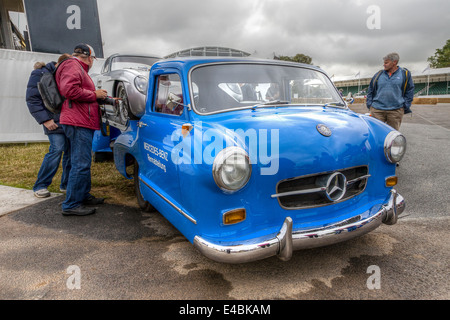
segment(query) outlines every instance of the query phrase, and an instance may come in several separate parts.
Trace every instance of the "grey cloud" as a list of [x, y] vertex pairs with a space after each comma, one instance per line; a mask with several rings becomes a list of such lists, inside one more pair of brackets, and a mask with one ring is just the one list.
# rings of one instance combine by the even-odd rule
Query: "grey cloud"
[[[264, 57], [270, 57], [274, 54], [291, 55], [302, 53], [312, 56], [314, 64], [328, 68], [327, 72], [348, 75], [363, 69], [370, 74], [380, 68], [382, 63], [381, 58], [388, 52], [395, 51], [399, 52], [403, 63], [409, 65], [426, 65], [426, 59], [433, 54], [436, 48], [441, 48], [449, 37], [448, 30], [450, 18], [450, 2], [443, 0], [420, 1], [416, 0], [384, 0], [380, 1], [364, 0], [226, 0], [155, 0], [135, 0], [131, 1], [107, 0], [98, 0], [103, 37], [106, 54], [123, 51], [132, 52], [149, 52], [163, 55], [191, 47], [210, 45], [229, 47], [246, 51]], [[372, 5], [379, 6], [381, 15], [381, 30], [369, 30], [365, 24], [369, 16], [366, 9]]]

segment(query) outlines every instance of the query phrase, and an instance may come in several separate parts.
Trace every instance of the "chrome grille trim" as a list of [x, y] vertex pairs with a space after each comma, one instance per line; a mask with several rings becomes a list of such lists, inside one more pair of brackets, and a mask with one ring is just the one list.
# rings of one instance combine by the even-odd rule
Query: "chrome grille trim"
[[[368, 179], [371, 177], [368, 166], [358, 166], [349, 168], [297, 177], [283, 180], [279, 182], [276, 187], [277, 193], [271, 195], [271, 198], [276, 198], [283, 209], [289, 210], [293, 210], [326, 206], [348, 200], [362, 193], [366, 188]], [[337, 201], [332, 201], [326, 197], [327, 186], [318, 186], [316, 181], [322, 180], [328, 176], [340, 173], [346, 177], [346, 192], [344, 196]]]
[[286, 196], [296, 195], [303, 194], [307, 194], [321, 192], [323, 192], [327, 189], [324, 187], [320, 187], [322, 188], [318, 188], [303, 190], [295, 191], [280, 193], [271, 195], [272, 198], [276, 198]]

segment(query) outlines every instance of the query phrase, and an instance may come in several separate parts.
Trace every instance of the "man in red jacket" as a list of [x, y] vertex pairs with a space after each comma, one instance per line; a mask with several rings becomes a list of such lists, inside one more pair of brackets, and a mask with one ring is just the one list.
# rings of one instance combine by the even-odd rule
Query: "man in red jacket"
[[96, 90], [95, 86], [88, 73], [93, 65], [95, 58], [95, 53], [91, 46], [84, 44], [78, 44], [74, 50], [73, 57], [63, 62], [58, 68], [55, 77], [60, 92], [66, 99], [61, 110], [60, 122], [69, 141], [70, 147], [71, 166], [65, 200], [62, 205], [63, 215], [87, 215], [95, 213], [96, 209], [84, 205], [98, 205], [104, 202], [104, 198], [96, 198], [90, 194], [91, 186], [91, 154], [94, 131], [100, 129], [100, 110], [96, 99], [104, 99], [108, 96], [106, 90]]

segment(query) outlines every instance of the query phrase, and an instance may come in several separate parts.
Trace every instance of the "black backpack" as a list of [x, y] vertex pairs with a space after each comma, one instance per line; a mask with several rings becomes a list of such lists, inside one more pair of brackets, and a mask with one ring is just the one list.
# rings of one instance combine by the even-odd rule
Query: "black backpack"
[[56, 71], [61, 64], [67, 60], [72, 58], [68, 58], [60, 62], [58, 66], [53, 73], [48, 72], [43, 74], [40, 80], [37, 85], [39, 91], [45, 106], [50, 112], [55, 113], [60, 113], [63, 104], [66, 98], [60, 94], [56, 81], [55, 77]]

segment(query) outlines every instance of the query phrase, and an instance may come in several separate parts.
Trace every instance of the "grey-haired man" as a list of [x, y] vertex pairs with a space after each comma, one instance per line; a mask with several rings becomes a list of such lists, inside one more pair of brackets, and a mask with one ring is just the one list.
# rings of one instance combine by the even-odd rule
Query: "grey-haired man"
[[411, 74], [406, 68], [398, 67], [399, 57], [398, 53], [390, 53], [383, 58], [384, 62], [384, 69], [376, 73], [372, 79], [369, 86], [366, 103], [372, 116], [386, 123], [398, 131], [401, 125], [404, 114], [411, 113], [410, 107], [414, 97], [414, 85]]

